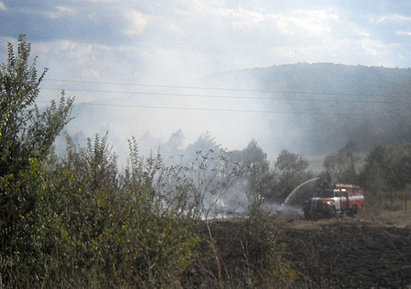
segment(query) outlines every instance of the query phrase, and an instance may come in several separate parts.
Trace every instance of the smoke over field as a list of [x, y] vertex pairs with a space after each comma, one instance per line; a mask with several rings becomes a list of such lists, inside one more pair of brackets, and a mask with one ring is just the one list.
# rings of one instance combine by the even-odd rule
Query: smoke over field
[[[410, 226], [411, 126], [411, 12], [409, 1], [281, 1], [183, 0], [27, 1], [0, 0], [0, 288], [344, 288], [409, 288], [411, 284]], [[360, 185], [365, 191], [365, 205], [356, 218], [340, 218], [344, 213], [356, 217], [359, 207], [342, 208], [342, 202], [351, 203], [343, 190], [338, 199], [329, 188], [336, 183]], [[329, 219], [303, 220], [300, 212], [303, 205], [305, 217], [318, 214], [312, 208], [321, 209]], [[322, 188], [323, 195], [305, 203], [316, 187]], [[354, 201], [362, 202], [363, 196], [356, 195]]]
[[[122, 161], [127, 157], [127, 139], [133, 136], [137, 138], [142, 155], [147, 155], [152, 151], [160, 150], [166, 158], [183, 154], [184, 150], [195, 143], [202, 134], [209, 133], [217, 145], [232, 151], [244, 149], [252, 139], [256, 140], [272, 162], [283, 148], [308, 157], [324, 156], [340, 148], [351, 138], [359, 140], [362, 151], [366, 152], [377, 145], [398, 144], [409, 141], [410, 106], [409, 98], [411, 87], [409, 70], [371, 67], [324, 64], [297, 64], [228, 72], [215, 75], [192, 86], [126, 85], [110, 85], [103, 83], [94, 83], [92, 93], [102, 95], [98, 100], [82, 103], [81, 99], [90, 84], [65, 82], [61, 87], [67, 88], [66, 94], [81, 94], [73, 111], [74, 119], [67, 128], [70, 134], [77, 136], [80, 142], [96, 133], [103, 134], [109, 130], [109, 140]], [[72, 88], [82, 85], [81, 89]], [[210, 148], [198, 147], [202, 150]]]

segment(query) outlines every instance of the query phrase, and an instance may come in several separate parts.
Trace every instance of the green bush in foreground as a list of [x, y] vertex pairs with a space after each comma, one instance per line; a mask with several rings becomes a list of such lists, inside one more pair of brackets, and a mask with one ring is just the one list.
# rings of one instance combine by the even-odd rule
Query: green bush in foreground
[[42, 202], [47, 199], [43, 189], [44, 181], [47, 177], [47, 173], [44, 168], [51, 151], [54, 140], [68, 121], [73, 99], [66, 99], [63, 94], [58, 104], [52, 102], [50, 107], [41, 113], [35, 104], [35, 100], [38, 96], [40, 83], [44, 76], [45, 70], [38, 79], [34, 60], [32, 66], [29, 65], [30, 46], [25, 40], [25, 36], [20, 36], [16, 56], [12, 44], [8, 44], [8, 62], [0, 65], [0, 231], [1, 265], [0, 272], [2, 282], [7, 284], [12, 278], [22, 280], [27, 276], [35, 276], [42, 271], [42, 261], [47, 253], [43, 251], [44, 221], [43, 211], [47, 211]]
[[115, 155], [108, 149], [106, 139], [100, 140], [98, 136], [84, 148], [76, 147], [69, 138], [66, 158], [59, 159], [53, 153], [53, 142], [68, 121], [73, 102], [71, 98], [66, 99], [63, 93], [59, 103], [52, 102], [50, 107], [42, 112], [34, 105], [45, 70], [38, 79], [34, 61], [29, 66], [30, 46], [20, 35], [16, 56], [12, 44], [8, 44], [8, 63], [1, 65], [0, 78], [0, 285], [13, 288], [54, 287], [111, 287], [116, 286], [165, 287], [178, 284], [180, 275], [193, 258], [198, 238], [189, 232], [190, 222], [181, 220], [163, 206], [158, 193], [152, 187], [154, 175], [161, 165], [161, 158], [151, 158], [145, 163], [139, 158], [136, 143], [131, 144], [131, 165], [123, 172], [119, 172], [116, 166]]

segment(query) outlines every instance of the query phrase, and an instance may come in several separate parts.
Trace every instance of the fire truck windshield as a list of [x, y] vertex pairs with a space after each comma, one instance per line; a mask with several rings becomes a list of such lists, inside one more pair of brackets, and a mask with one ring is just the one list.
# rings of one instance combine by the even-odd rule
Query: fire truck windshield
[[326, 198], [330, 198], [334, 197], [334, 192], [331, 190], [320, 190], [315, 192], [315, 196], [320, 197]]

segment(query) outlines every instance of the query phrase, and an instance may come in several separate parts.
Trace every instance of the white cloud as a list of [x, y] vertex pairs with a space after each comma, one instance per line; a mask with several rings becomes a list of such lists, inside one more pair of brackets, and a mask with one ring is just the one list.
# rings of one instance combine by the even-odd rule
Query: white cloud
[[230, 21], [233, 28], [238, 29], [244, 29], [257, 27], [262, 24], [263, 21], [267, 19], [267, 17], [261, 13], [245, 10], [240, 7], [236, 10], [228, 9], [226, 8], [217, 10], [214, 14], [216, 18], [220, 16], [225, 18]]
[[386, 54], [389, 47], [381, 42], [370, 39], [364, 38], [361, 43], [362, 47], [367, 55], [373, 56], [377, 56]]
[[65, 16], [69, 15], [73, 16], [75, 13], [75, 9], [65, 6], [56, 6], [55, 11], [51, 12], [47, 12], [47, 16], [53, 19], [57, 19], [62, 17]]
[[411, 36], [411, 32], [407, 31], [397, 31], [396, 34], [399, 35]]
[[[291, 11], [284, 13], [271, 13], [251, 11], [240, 6], [235, 8], [206, 6], [203, 10], [192, 9], [194, 10], [175, 11], [178, 17], [168, 19], [181, 31], [184, 36], [181, 40], [189, 46], [199, 51], [199, 55], [208, 56], [217, 63], [216, 70], [240, 69], [245, 67], [264, 66], [281, 63], [307, 61], [320, 62], [318, 61], [338, 62], [342, 54], [349, 55], [350, 51], [350, 42], [361, 50], [361, 39], [370, 37], [370, 33], [360, 26], [354, 23], [346, 16], [342, 16], [340, 11], [332, 9]], [[333, 44], [339, 42], [348, 43], [342, 52], [339, 47]], [[365, 45], [370, 51], [369, 45]]]
[[0, 10], [5, 11], [7, 11], [7, 9], [3, 2], [1, 0], [0, 3]]
[[121, 2], [121, 0], [74, 0], [77, 2], [84, 2], [99, 3], [110, 3]]
[[374, 23], [380, 24], [384, 22], [411, 22], [411, 17], [407, 17], [402, 15], [394, 14], [396, 15], [387, 15], [380, 17], [377, 19], [372, 19], [370, 20], [373, 24]]
[[139, 11], [135, 10], [127, 10], [123, 12], [125, 17], [127, 21], [127, 27], [123, 30], [124, 34], [130, 37], [142, 34], [147, 27], [149, 22], [149, 17]]
[[[200, 13], [204, 15], [200, 19], [204, 18], [211, 23], [221, 22], [230, 23], [233, 28], [245, 30], [256, 29], [260, 29], [264, 31], [271, 31], [275, 30], [283, 35], [295, 35], [302, 32], [308, 36], [319, 36], [330, 32], [333, 24], [341, 24], [342, 22], [337, 12], [331, 9], [327, 10], [310, 10], [306, 11], [302, 10], [295, 11], [287, 14], [280, 14], [264, 13], [246, 10], [240, 6], [240, 7], [233, 9], [223, 7], [204, 9]], [[194, 14], [198, 14], [197, 10]]]
[[[53, 48], [39, 48], [49, 51], [42, 56], [55, 59], [62, 58], [67, 59], [69, 67], [85, 71], [84, 65], [95, 65], [100, 61], [100, 67], [90, 67], [95, 70], [86, 74], [93, 78], [113, 78], [104, 69], [110, 64], [136, 78], [148, 76], [155, 78], [161, 74], [161, 79], [166, 80], [168, 73], [172, 79], [180, 75], [183, 80], [185, 75], [199, 77], [219, 71], [277, 64], [301, 62], [335, 62], [339, 63], [373, 65], [373, 61], [380, 63], [384, 57], [396, 57], [400, 52], [386, 40], [379, 39], [380, 33], [375, 33], [374, 29], [382, 29], [379, 25], [370, 26], [367, 17], [366, 23], [362, 23], [347, 11], [338, 6], [318, 8], [320, 6], [295, 5], [293, 9], [274, 9], [268, 5], [263, 9], [253, 9], [251, 4], [243, 1], [201, 0], [176, 0], [162, 1], [154, 0], [150, 4], [146, 1], [116, 0], [107, 1], [87, 0], [85, 5], [80, 5], [80, 1], [72, 0], [73, 5], [55, 6], [51, 10], [49, 17], [59, 18], [69, 14], [73, 16], [70, 21], [81, 24], [73, 26], [79, 31], [82, 23], [88, 24], [90, 35], [70, 33], [53, 38], [67, 40], [55, 42]], [[396, 14], [379, 17], [376, 21], [384, 22], [390, 19], [409, 21], [408, 17]], [[397, 35], [409, 35], [407, 27], [397, 27]], [[107, 46], [98, 46], [97, 43], [106, 43]]]
[[318, 10], [298, 11], [290, 17], [290, 21], [294, 23], [298, 27], [308, 33], [312, 36], [319, 36], [327, 34], [333, 30], [334, 26], [342, 24], [339, 14], [335, 11], [331, 9], [326, 10]]
[[48, 59], [50, 62], [55, 61], [64, 61], [67, 66], [79, 68], [80, 66], [88, 64], [88, 65], [93, 64], [99, 60], [104, 59], [102, 55], [112, 50], [110, 47], [101, 45], [89, 44], [85, 44], [73, 41], [68, 40], [64, 40], [51, 43], [37, 43], [34, 47], [34, 54], [39, 56], [40, 59]]

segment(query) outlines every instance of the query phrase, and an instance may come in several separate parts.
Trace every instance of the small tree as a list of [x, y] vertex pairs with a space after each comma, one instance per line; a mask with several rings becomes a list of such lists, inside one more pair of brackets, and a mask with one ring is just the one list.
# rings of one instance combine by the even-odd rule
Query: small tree
[[300, 155], [291, 153], [286, 150], [283, 150], [278, 157], [275, 164], [275, 168], [278, 178], [277, 190], [281, 195], [282, 199], [285, 200], [288, 195], [300, 184], [308, 179], [312, 178], [312, 173], [308, 169], [308, 161], [303, 158]]
[[259, 217], [263, 212], [263, 205], [266, 199], [272, 197], [272, 191], [274, 187], [274, 175], [269, 166], [269, 162], [267, 159], [267, 155], [259, 145], [256, 140], [252, 139], [246, 148], [240, 151], [234, 151], [231, 157], [232, 161], [241, 165], [244, 171], [242, 177], [237, 180], [234, 185], [233, 194], [239, 197], [242, 195], [247, 197], [247, 207], [249, 216]]
[[347, 142], [345, 146], [336, 153], [325, 157], [323, 165], [326, 170], [330, 175], [335, 182], [354, 183], [354, 184], [358, 182], [358, 173], [359, 167], [361, 160], [359, 153], [359, 145], [358, 141], [352, 139]]
[[380, 201], [383, 196], [388, 196], [392, 207], [394, 202], [394, 193], [400, 191], [404, 191], [407, 186], [411, 181], [410, 177], [411, 173], [411, 147], [408, 143], [404, 145], [396, 146], [378, 146], [369, 153], [366, 158], [364, 167], [361, 173], [361, 180], [367, 191], [377, 196]]
[[55, 139], [69, 120], [73, 99], [66, 99], [63, 92], [59, 103], [52, 101], [51, 106], [42, 112], [36, 105], [35, 101], [39, 93], [39, 86], [46, 72], [46, 68], [38, 78], [35, 58], [30, 66], [30, 44], [26, 42], [24, 35], [20, 35], [16, 54], [11, 43], [8, 44], [8, 56], [7, 63], [0, 64], [0, 254], [2, 258], [0, 275], [5, 279], [18, 270], [24, 277], [24, 271], [17, 268], [26, 262], [34, 264], [30, 270], [37, 269], [34, 265], [40, 266], [38, 255], [41, 244], [41, 233], [43, 214], [48, 211], [43, 207], [42, 182], [46, 177], [42, 168], [43, 161], [49, 156]]

